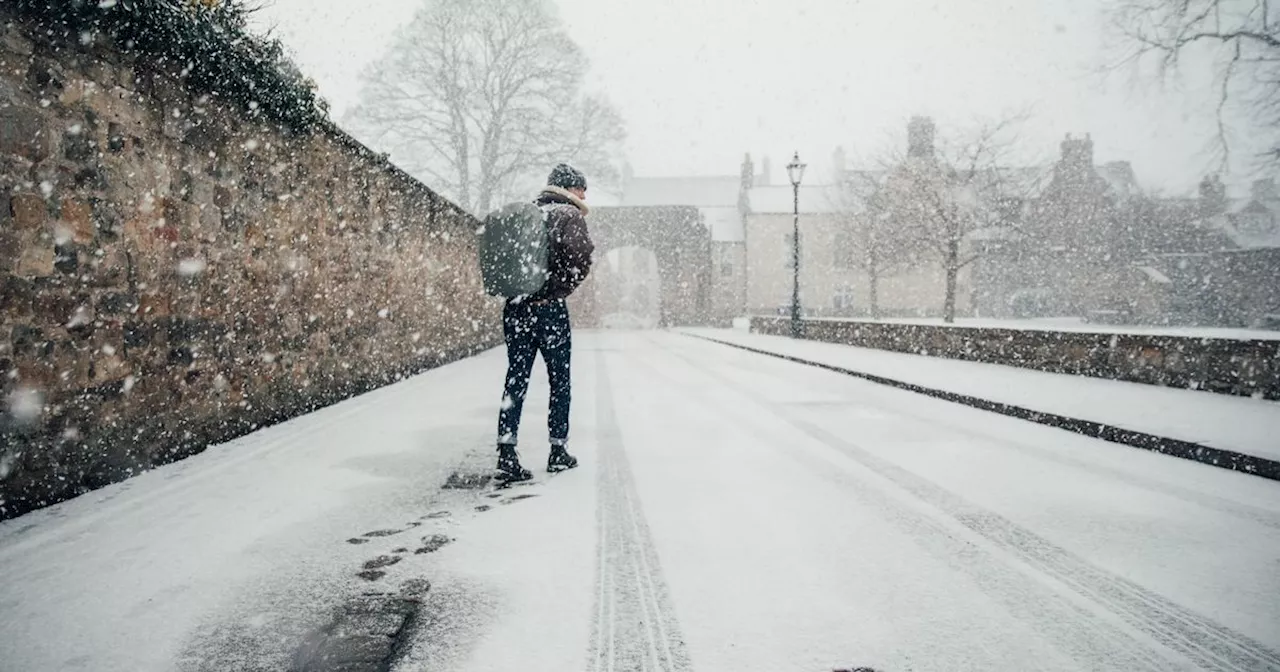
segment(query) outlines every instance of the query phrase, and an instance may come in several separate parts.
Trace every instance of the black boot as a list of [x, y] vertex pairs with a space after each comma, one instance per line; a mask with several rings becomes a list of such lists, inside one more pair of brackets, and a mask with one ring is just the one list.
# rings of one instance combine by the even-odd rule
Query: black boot
[[560, 445], [551, 446], [551, 451], [548, 459], [547, 470], [550, 474], [574, 468], [578, 466], [578, 462], [576, 458], [569, 454], [564, 446]]
[[500, 444], [498, 448], [499, 454], [497, 465], [496, 479], [507, 483], [532, 480], [532, 473], [521, 465], [514, 445]]

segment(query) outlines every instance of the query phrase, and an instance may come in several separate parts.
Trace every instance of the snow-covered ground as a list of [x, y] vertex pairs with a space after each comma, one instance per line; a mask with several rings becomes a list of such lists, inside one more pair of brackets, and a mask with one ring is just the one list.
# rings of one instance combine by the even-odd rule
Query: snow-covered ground
[[[273, 669], [330, 605], [363, 588], [421, 576], [434, 583], [399, 670], [820, 670], [867, 665], [883, 670], [1260, 670], [1280, 667], [1280, 483], [1106, 443], [669, 332], [577, 334], [572, 447], [583, 467], [507, 491], [435, 491], [449, 469], [487, 467], [502, 353], [488, 353], [277, 427], [86, 497], [0, 525], [0, 670]], [[362, 562], [430, 533], [457, 539], [436, 553], [407, 556], [374, 585], [352, 578]], [[545, 458], [545, 379], [537, 376], [529, 402], [523, 456], [534, 467]], [[381, 528], [395, 533], [354, 546], [344, 540]]]
[[940, 318], [887, 318], [878, 320], [843, 318], [813, 318], [819, 320], [962, 327], [1036, 330], [1087, 333], [1157, 335], [1197, 338], [1213, 338], [1237, 340], [1280, 340], [1280, 331], [1257, 329], [1200, 327], [1182, 327], [1131, 325], [1113, 325], [1090, 323], [1075, 317], [1055, 318], [1002, 319], [980, 318], [958, 318], [953, 324], [947, 324]]
[[725, 329], [682, 329], [687, 333], [918, 385], [1060, 415], [1272, 459], [1280, 459], [1280, 402], [1032, 370], [1023, 368], [957, 360], [748, 333]]
[[[326, 609], [360, 586], [354, 576], [379, 540], [356, 546], [345, 541], [370, 531], [404, 528], [430, 511], [440, 485], [461, 459], [493, 438], [495, 390], [504, 358], [495, 350], [253, 434], [182, 461], [0, 525], [0, 672], [283, 669], [281, 662], [305, 631], [323, 622]], [[241, 656], [261, 658], [263, 668], [246, 667]]]

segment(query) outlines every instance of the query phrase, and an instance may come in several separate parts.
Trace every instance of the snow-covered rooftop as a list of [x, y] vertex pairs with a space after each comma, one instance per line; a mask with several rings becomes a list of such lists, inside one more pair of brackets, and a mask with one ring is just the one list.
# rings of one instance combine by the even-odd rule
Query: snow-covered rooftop
[[632, 177], [624, 186], [620, 204], [624, 206], [684, 206], [707, 207], [737, 207], [741, 181], [738, 176], [693, 176], [689, 177]]
[[1105, 181], [1112, 192], [1118, 197], [1128, 197], [1140, 195], [1141, 190], [1137, 181], [1136, 174], [1128, 161], [1114, 161], [1096, 167], [1096, 172]]

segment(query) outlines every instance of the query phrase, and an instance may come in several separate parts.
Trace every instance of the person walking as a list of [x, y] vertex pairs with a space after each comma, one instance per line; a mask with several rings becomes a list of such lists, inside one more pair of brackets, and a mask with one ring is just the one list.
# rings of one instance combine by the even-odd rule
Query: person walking
[[585, 219], [589, 209], [585, 203], [587, 182], [583, 173], [568, 164], [559, 164], [550, 173], [546, 185], [534, 202], [545, 212], [549, 239], [548, 276], [542, 288], [533, 294], [509, 299], [504, 307], [503, 330], [508, 356], [508, 366], [498, 423], [498, 479], [510, 482], [532, 479], [532, 473], [520, 464], [516, 448], [524, 402], [535, 357], [540, 352], [547, 368], [550, 390], [548, 424], [551, 447], [546, 470], [552, 473], [576, 467], [578, 460], [567, 452], [571, 395], [571, 324], [566, 300], [581, 284], [590, 272], [594, 248]]

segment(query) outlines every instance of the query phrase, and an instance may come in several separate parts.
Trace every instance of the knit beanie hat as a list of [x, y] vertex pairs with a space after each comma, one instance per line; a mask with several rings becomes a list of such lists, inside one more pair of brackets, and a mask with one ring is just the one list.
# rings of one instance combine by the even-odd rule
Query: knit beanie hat
[[566, 163], [560, 163], [551, 172], [548, 178], [547, 185], [567, 189], [587, 189], [587, 182], [585, 176], [582, 172]]

